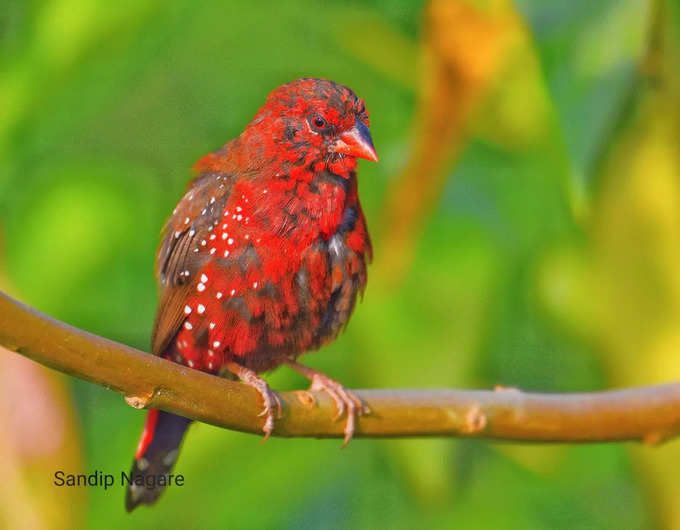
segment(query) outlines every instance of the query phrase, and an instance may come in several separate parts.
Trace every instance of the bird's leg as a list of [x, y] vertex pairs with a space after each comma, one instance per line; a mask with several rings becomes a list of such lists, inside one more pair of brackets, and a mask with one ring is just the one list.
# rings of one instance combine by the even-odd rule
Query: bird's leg
[[276, 393], [272, 390], [264, 379], [260, 377], [252, 370], [233, 362], [227, 362], [224, 366], [228, 371], [236, 375], [243, 383], [256, 389], [262, 397], [264, 402], [264, 407], [259, 416], [266, 416], [263, 428], [265, 435], [263, 441], [267, 440], [273, 431], [275, 418], [274, 408], [276, 411], [276, 417], [281, 418], [282, 405], [279, 398]]
[[357, 396], [348, 390], [341, 384], [318, 371], [300, 364], [293, 360], [289, 359], [285, 361], [291, 368], [310, 380], [311, 384], [309, 390], [312, 391], [324, 391], [330, 395], [336, 405], [337, 413], [333, 420], [338, 420], [346, 411], [347, 419], [344, 431], [345, 436], [343, 445], [343, 449], [349, 442], [353, 436], [355, 428], [356, 416], [360, 416], [369, 412], [368, 409]]

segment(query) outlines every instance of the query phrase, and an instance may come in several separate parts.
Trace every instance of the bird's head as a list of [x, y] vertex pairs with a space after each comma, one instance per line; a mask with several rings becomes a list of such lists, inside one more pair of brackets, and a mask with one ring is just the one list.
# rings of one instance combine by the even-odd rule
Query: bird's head
[[362, 100], [348, 87], [323, 79], [303, 78], [278, 87], [268, 97], [265, 103], [248, 127], [251, 135], [255, 135], [264, 143], [265, 154], [286, 158], [293, 165], [323, 164], [331, 166], [336, 165], [350, 169], [355, 167], [357, 157], [373, 161], [378, 160], [369, 129], [368, 113]]

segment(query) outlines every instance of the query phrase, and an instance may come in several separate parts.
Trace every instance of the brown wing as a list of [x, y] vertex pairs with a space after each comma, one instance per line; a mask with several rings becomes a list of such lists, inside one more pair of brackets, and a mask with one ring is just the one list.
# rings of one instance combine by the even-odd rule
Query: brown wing
[[207, 246], [202, 244], [220, 220], [233, 185], [234, 176], [218, 173], [205, 173], [198, 176], [192, 183], [163, 229], [162, 241], [157, 253], [156, 274], [159, 287], [160, 303], [153, 329], [152, 342], [152, 354], [161, 356], [176, 334], [184, 319], [184, 306], [196, 274], [208, 258]]

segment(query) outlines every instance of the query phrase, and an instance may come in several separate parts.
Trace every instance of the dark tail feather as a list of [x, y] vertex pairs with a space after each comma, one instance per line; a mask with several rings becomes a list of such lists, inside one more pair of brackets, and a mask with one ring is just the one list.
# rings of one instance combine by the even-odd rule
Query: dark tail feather
[[192, 420], [152, 408], [148, 413], [145, 425], [132, 466], [130, 477], [131, 484], [127, 488], [125, 502], [126, 509], [129, 513], [140, 504], [152, 504], [160, 497], [166, 486], [158, 484], [158, 478], [169, 474], [172, 469], [177, 458], [184, 434]]

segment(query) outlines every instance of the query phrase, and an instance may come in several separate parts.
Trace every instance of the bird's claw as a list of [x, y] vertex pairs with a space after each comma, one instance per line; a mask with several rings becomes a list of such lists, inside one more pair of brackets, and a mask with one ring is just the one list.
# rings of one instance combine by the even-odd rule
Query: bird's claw
[[275, 420], [282, 417], [282, 405], [278, 396], [267, 384], [263, 379], [261, 384], [253, 385], [262, 397], [264, 404], [263, 409], [257, 417], [265, 417], [265, 421], [262, 429], [265, 434], [262, 442], [265, 442], [270, 436], [274, 428]]
[[[265, 380], [258, 376], [255, 372], [236, 363], [231, 362], [224, 364], [228, 371], [238, 376], [243, 383], [254, 388], [262, 397], [264, 406], [258, 417], [265, 417], [265, 421], [262, 429], [265, 434], [263, 442], [267, 440], [273, 431], [276, 418], [282, 418], [282, 405], [279, 397], [269, 386]], [[273, 412], [276, 408], [276, 414]]]
[[334, 417], [334, 421], [338, 420], [346, 413], [347, 419], [344, 431], [345, 436], [344, 438], [343, 449], [351, 440], [355, 430], [356, 416], [362, 416], [369, 412], [368, 408], [364, 405], [360, 398], [345, 388], [343, 385], [321, 373], [314, 373], [311, 382], [310, 391], [324, 391], [332, 398], [336, 406], [337, 412]]

